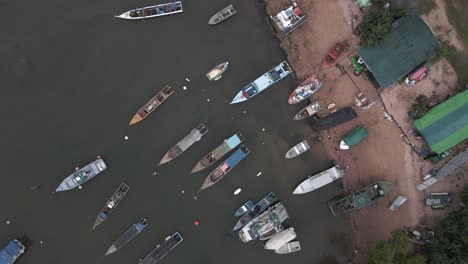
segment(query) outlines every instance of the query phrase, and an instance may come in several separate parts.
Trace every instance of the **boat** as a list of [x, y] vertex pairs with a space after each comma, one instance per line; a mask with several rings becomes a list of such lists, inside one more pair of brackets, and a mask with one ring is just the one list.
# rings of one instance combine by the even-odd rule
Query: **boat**
[[383, 181], [379, 181], [365, 187], [345, 197], [335, 201], [331, 203], [329, 207], [333, 215], [335, 216], [358, 209], [360, 209], [372, 203], [386, 194], [391, 190], [394, 184], [393, 182]]
[[203, 157], [194, 167], [191, 172], [192, 173], [197, 172], [206, 168], [210, 166], [226, 154], [235, 148], [241, 143], [245, 140], [245, 139], [242, 133], [238, 132], [232, 136], [224, 141], [224, 142], [212, 151]]
[[155, 249], [142, 259], [140, 260], [139, 264], [155, 264], [157, 263], [163, 258], [179, 244], [183, 241], [183, 237], [177, 232], [171, 236], [168, 236], [162, 244], [158, 244]]
[[168, 85], [167, 84], [164, 88], [149, 101], [134, 115], [129, 124], [130, 125], [136, 124], [137, 123], [141, 121], [148, 116], [157, 108], [171, 96], [174, 92], [174, 90]]
[[208, 23], [210, 25], [215, 25], [220, 23], [227, 19], [236, 14], [236, 10], [234, 8], [232, 4], [231, 4], [215, 14], [211, 17]]
[[259, 236], [259, 240], [264, 241], [262, 240], [267, 240], [277, 233], [283, 231], [284, 229], [284, 228], [281, 224], [279, 225], [274, 227], [274, 228], [267, 232]]
[[392, 202], [392, 203], [389, 208], [390, 211], [395, 211], [400, 207], [407, 201], [407, 197], [400, 195]]
[[127, 231], [117, 238], [109, 248], [106, 253], [105, 255], [108, 255], [113, 253], [120, 249], [140, 233], [142, 232], [144, 228], [148, 225], [147, 221], [145, 218], [141, 218], [138, 222], [138, 223], [132, 225]]
[[345, 48], [345, 46], [341, 43], [337, 43], [327, 55], [323, 61], [322, 65], [324, 66], [322, 67], [327, 67], [331, 66], [336, 59], [344, 52]]
[[186, 150], [196, 142], [200, 140], [208, 131], [208, 128], [203, 123], [198, 126], [198, 127], [194, 129], [186, 136], [181, 140], [173, 147], [169, 150], [161, 160], [158, 166], [168, 162], [174, 159]]
[[68, 191], [77, 187], [90, 180], [99, 174], [103, 171], [107, 169], [107, 166], [103, 159], [98, 155], [97, 159], [84, 167], [78, 170], [63, 180], [61, 184], [57, 187], [56, 192]]
[[358, 144], [364, 139], [368, 136], [368, 131], [364, 128], [363, 127], [358, 125], [346, 135], [340, 143], [340, 149], [345, 150], [347, 150], [354, 146]]
[[0, 264], [13, 264], [19, 257], [21, 255], [25, 252], [25, 247], [19, 240], [13, 239], [15, 240], [10, 241], [7, 246], [0, 251]]
[[298, 241], [294, 241], [285, 244], [278, 249], [274, 251], [277, 254], [287, 254], [296, 252], [301, 250], [300, 242]]
[[245, 202], [239, 209], [237, 209], [234, 215], [235, 217], [239, 217], [243, 215], [249, 211], [250, 211], [250, 209], [254, 207], [254, 206], [253, 202], [249, 200], [250, 201]]
[[183, 9], [181, 1], [174, 1], [171, 3], [167, 3], [139, 8], [134, 9], [121, 14], [114, 17], [125, 19], [132, 20], [151, 18], [182, 13]]
[[412, 241], [414, 243], [422, 245], [426, 244], [431, 242], [435, 235], [435, 232], [432, 230], [427, 228], [415, 230], [416, 229], [405, 228], [404, 230], [406, 233], [408, 240]]
[[340, 125], [357, 117], [357, 114], [352, 107], [345, 107], [327, 115], [322, 117], [316, 121], [311, 124], [312, 129], [316, 131], [326, 130], [336, 126]]
[[306, 79], [293, 91], [289, 97], [288, 102], [290, 104], [296, 104], [301, 102], [305, 100], [318, 90], [323, 87], [323, 84], [315, 74], [314, 74]]
[[224, 62], [216, 66], [212, 69], [206, 74], [207, 78], [211, 81], [216, 81], [220, 79], [227, 68], [228, 68], [229, 62]]
[[304, 12], [300, 8], [295, 0], [291, 2], [291, 5], [282, 10], [277, 14], [273, 16], [270, 16], [270, 18], [276, 26], [278, 33], [283, 37], [292, 32], [306, 21], [306, 17]]
[[256, 239], [260, 236], [266, 234], [286, 220], [289, 216], [286, 209], [282, 203], [278, 203], [270, 207], [247, 224], [239, 230], [239, 237], [242, 242], [246, 243]]
[[290, 159], [298, 156], [306, 151], [310, 149], [310, 147], [307, 140], [305, 140], [297, 144], [286, 153], [285, 158]]
[[210, 173], [206, 178], [200, 189], [200, 191], [210, 187], [215, 184], [220, 180], [227, 174], [243, 159], [251, 152], [245, 145], [243, 145], [238, 149], [229, 157]]
[[248, 100], [269, 87], [275, 83], [279, 81], [291, 73], [292, 71], [290, 67], [286, 61], [284, 61], [269, 71], [264, 74], [248, 85], [241, 90], [230, 103], [231, 104], [239, 103]]
[[448, 209], [452, 203], [452, 199], [449, 193], [430, 193], [429, 197], [425, 199], [426, 203], [426, 206], [430, 206], [434, 210], [441, 210]]
[[341, 168], [337, 165], [315, 175], [311, 175], [294, 189], [293, 194], [302, 194], [310, 192], [320, 188], [344, 176], [345, 170]]
[[262, 199], [248, 212], [241, 217], [238, 221], [234, 227], [232, 231], [234, 231], [241, 228], [261, 213], [265, 210], [276, 201], [277, 197], [273, 192], [271, 192], [268, 194]]
[[277, 250], [287, 243], [291, 241], [296, 238], [296, 234], [293, 227], [284, 230], [274, 235], [265, 243], [264, 248], [268, 250]]
[[421, 80], [425, 78], [428, 74], [429, 70], [426, 66], [421, 66], [423, 67], [416, 68], [416, 70], [415, 70], [408, 75], [404, 82], [408, 86], [412, 85]]
[[114, 193], [111, 197], [106, 203], [97, 216], [94, 223], [93, 228], [94, 229], [103, 222], [108, 219], [109, 215], [115, 210], [121, 201], [125, 196], [128, 192], [130, 188], [127, 184], [123, 183], [119, 186], [119, 187]]
[[322, 106], [322, 105], [321, 101], [315, 101], [305, 107], [295, 115], [293, 119], [296, 120], [301, 120], [314, 115], [321, 110]]

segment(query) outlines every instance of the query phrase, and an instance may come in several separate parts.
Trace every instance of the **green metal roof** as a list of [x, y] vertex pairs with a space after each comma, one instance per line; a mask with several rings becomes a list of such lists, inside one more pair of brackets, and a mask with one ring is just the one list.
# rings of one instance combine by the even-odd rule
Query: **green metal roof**
[[358, 49], [359, 55], [363, 58], [366, 65], [373, 74], [379, 85], [384, 88], [389, 86], [395, 83], [405, 75], [432, 56], [439, 44], [430, 28], [422, 19], [419, 15], [413, 12], [408, 15], [397, 20], [397, 25], [388, 36], [383, 44], [373, 47], [362, 47]]
[[414, 122], [415, 127], [424, 138], [434, 152], [440, 154], [468, 138], [468, 89], [467, 91], [462, 92], [432, 109], [422, 117]]

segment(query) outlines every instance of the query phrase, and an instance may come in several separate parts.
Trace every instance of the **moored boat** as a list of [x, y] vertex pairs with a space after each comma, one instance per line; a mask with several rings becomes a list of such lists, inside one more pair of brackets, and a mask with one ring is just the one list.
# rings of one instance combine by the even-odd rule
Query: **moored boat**
[[63, 180], [56, 190], [56, 192], [68, 191], [77, 187], [90, 180], [99, 174], [103, 171], [107, 169], [107, 166], [103, 159], [99, 155], [96, 160], [82, 168], [78, 170]]
[[219, 146], [215, 149], [203, 157], [195, 166], [192, 170], [191, 173], [193, 173], [204, 169], [208, 167], [214, 163], [226, 154], [235, 148], [246, 139], [244, 137], [241, 132], [238, 132], [226, 140]]
[[286, 61], [284, 61], [269, 71], [264, 74], [248, 85], [241, 90], [230, 103], [231, 104], [239, 103], [247, 100], [251, 98], [269, 87], [275, 83], [279, 81], [291, 73], [292, 71], [290, 67]]
[[150, 18], [163, 16], [175, 14], [183, 12], [183, 9], [181, 1], [174, 1], [171, 3], [167, 3], [139, 8], [134, 9], [121, 14], [114, 17], [125, 19], [134, 20]]
[[277, 254], [287, 254], [296, 252], [301, 250], [300, 242], [298, 241], [294, 241], [285, 244], [278, 249], [274, 251]]
[[179, 244], [183, 241], [183, 237], [177, 232], [171, 236], [168, 236], [162, 244], [158, 244], [154, 250], [149, 253], [149, 254], [139, 261], [139, 264], [155, 264], [157, 263], [163, 258]]
[[232, 4], [231, 4], [218, 12], [211, 17], [208, 23], [210, 25], [215, 25], [220, 23], [227, 19], [236, 14], [236, 10], [234, 8]]
[[229, 62], [224, 62], [216, 66], [212, 69], [206, 74], [207, 78], [211, 81], [216, 81], [220, 79], [227, 68], [228, 68]]
[[323, 87], [323, 84], [315, 74], [314, 74], [310, 77], [309, 77], [300, 84], [291, 94], [288, 100], [289, 105], [290, 104], [296, 104], [305, 100], [318, 90]]
[[281, 224], [277, 226], [276, 226], [267, 232], [259, 236], [259, 240], [267, 240], [273, 236], [274, 235], [278, 233], [283, 231], [284, 229], [284, 228]]
[[290, 227], [272, 236], [265, 244], [264, 248], [268, 250], [277, 250], [287, 243], [291, 241], [297, 237], [295, 236], [297, 236], [293, 227]]
[[141, 121], [149, 115], [164, 102], [174, 93], [174, 90], [168, 85], [167, 84], [164, 88], [149, 101], [134, 115], [129, 124], [130, 125], [132, 125]]
[[108, 219], [109, 215], [114, 211], [121, 201], [129, 191], [129, 186], [124, 183], [122, 183], [119, 187], [114, 193], [111, 197], [106, 203], [97, 216], [94, 223], [93, 228], [94, 229], [103, 222]]
[[293, 194], [302, 194], [310, 192], [326, 185], [344, 176], [345, 170], [340, 168], [341, 167], [337, 165], [315, 175], [309, 177], [296, 187]]
[[322, 105], [321, 101], [315, 101], [308, 105], [296, 114], [293, 119], [296, 120], [301, 120], [303, 119], [314, 115], [321, 110], [322, 106]]
[[148, 225], [147, 221], [145, 218], [141, 218], [138, 222], [138, 223], [134, 224], [113, 243], [107, 251], [105, 255], [108, 255], [113, 253], [121, 248], [141, 232], [142, 232], [144, 228]]
[[238, 209], [237, 209], [234, 215], [235, 217], [239, 217], [243, 215], [249, 211], [250, 209], [254, 207], [253, 203], [250, 200], [246, 202]]
[[310, 149], [310, 145], [309, 145], [307, 140], [305, 140], [297, 144], [293, 147], [286, 153], [285, 158], [290, 159], [296, 157], [301, 154], [305, 152], [309, 149]]
[[13, 264], [19, 257], [21, 255], [25, 252], [25, 247], [19, 240], [13, 239], [15, 240], [10, 241], [6, 247], [1, 250], [0, 251], [0, 264]]
[[229, 157], [223, 162], [207, 176], [205, 180], [200, 189], [201, 190], [203, 190], [215, 184], [220, 180], [228, 173], [243, 159], [250, 153], [250, 150], [244, 145], [243, 145], [238, 149]]
[[327, 55], [323, 61], [323, 67], [328, 67], [344, 52], [345, 48], [345, 46], [341, 43], [338, 42]]
[[240, 229], [239, 234], [239, 239], [245, 243], [256, 239], [263, 234], [266, 234], [272, 230], [270, 229], [274, 229], [289, 217], [288, 213], [286, 209], [282, 203], [279, 203], [273, 206], [272, 206], [255, 218], [250, 222]]
[[268, 194], [263, 198], [249, 211], [240, 218], [234, 227], [232, 231], [234, 231], [241, 228], [248, 223], [257, 216], [264, 211], [277, 200], [277, 196], [272, 192]]
[[200, 140], [208, 131], [208, 128], [203, 123], [198, 126], [198, 127], [194, 129], [186, 136], [181, 140], [173, 147], [169, 150], [161, 160], [159, 164], [160, 165], [168, 162], [172, 160], [178, 156], [186, 150], [196, 142]]

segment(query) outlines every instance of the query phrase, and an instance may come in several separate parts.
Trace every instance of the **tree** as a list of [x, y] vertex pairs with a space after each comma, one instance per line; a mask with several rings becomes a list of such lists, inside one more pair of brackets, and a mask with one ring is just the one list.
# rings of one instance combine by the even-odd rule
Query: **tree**
[[393, 264], [394, 262], [393, 263], [395, 256], [395, 251], [391, 244], [385, 241], [382, 241], [378, 243], [376, 247], [370, 255], [369, 258], [369, 264]]
[[407, 10], [400, 8], [383, 8], [367, 13], [362, 22], [360, 26], [361, 34], [360, 38], [362, 46], [371, 47], [382, 44], [392, 29], [392, 25], [395, 20], [402, 16], [407, 15]]
[[420, 254], [412, 255], [413, 248], [411, 242], [407, 238], [406, 234], [402, 230], [398, 230], [392, 233], [392, 237], [387, 241], [380, 241], [375, 248], [369, 255], [369, 264], [426, 264], [426, 258]]

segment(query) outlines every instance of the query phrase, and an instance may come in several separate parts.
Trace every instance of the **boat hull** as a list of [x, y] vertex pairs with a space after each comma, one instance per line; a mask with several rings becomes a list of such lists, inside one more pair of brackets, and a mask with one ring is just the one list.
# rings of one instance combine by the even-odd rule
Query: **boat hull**
[[293, 194], [302, 194], [310, 192], [320, 188], [344, 176], [344, 171], [339, 166], [335, 166], [313, 176], [310, 176], [300, 184], [296, 188], [293, 192]]
[[238, 230], [248, 223], [257, 216], [263, 212], [277, 200], [277, 196], [272, 192], [268, 194], [262, 199], [248, 212], [241, 217], [237, 222], [234, 227], [232, 231]]
[[155, 249], [142, 259], [140, 260], [139, 264], [156, 264], [170, 252], [179, 244], [183, 241], [183, 237], [177, 232], [175, 234], [166, 238], [165, 241], [160, 244], [157, 245]]
[[140, 122], [147, 117], [166, 101], [174, 92], [170, 85], [166, 85], [163, 89], [150, 100], [141, 108], [138, 111], [133, 117], [128, 125], [132, 125], [137, 123]]
[[307, 141], [308, 140], [305, 140], [296, 145], [287, 152], [285, 156], [286, 159], [290, 159], [298, 156], [310, 149], [310, 147]]
[[222, 75], [226, 70], [228, 68], [229, 62], [224, 62], [216, 66], [206, 74], [207, 78], [211, 81], [215, 81], [219, 80], [222, 76]]
[[142, 232], [144, 228], [148, 225], [147, 220], [143, 218], [139, 220], [139, 222], [133, 225], [124, 233], [112, 244], [108, 250], [105, 255], [108, 255], [113, 253], [120, 249], [124, 246], [140, 233]]
[[301, 120], [309, 117], [314, 115], [320, 111], [322, 107], [322, 105], [321, 101], [316, 101], [310, 104], [305, 107], [295, 115], [293, 119], [296, 120]]
[[124, 19], [131, 20], [139, 20], [144, 19], [164, 16], [171, 15], [184, 12], [183, 11], [182, 3], [179, 1], [173, 3], [169, 3], [139, 8], [125, 12], [120, 15], [114, 17]]
[[210, 25], [216, 25], [226, 20], [236, 14], [236, 10], [234, 8], [232, 4], [231, 4], [217, 13], [211, 17], [208, 23]]
[[124, 183], [122, 183], [119, 187], [114, 193], [111, 197], [106, 203], [97, 216], [94, 223], [93, 228], [94, 229], [99, 225], [105, 221], [117, 207], [128, 192], [130, 188], [129, 186]]
[[305, 100], [318, 90], [323, 87], [323, 81], [322, 83], [314, 73], [313, 75], [302, 82], [291, 94], [288, 100], [289, 105], [290, 104], [296, 104], [301, 102]]
[[296, 252], [301, 250], [300, 242], [298, 241], [295, 241], [284, 244], [282, 247], [281, 247], [273, 252], [277, 253], [275, 254], [287, 254]]
[[236, 211], [234, 215], [236, 217], [240, 217], [246, 213], [252, 208], [254, 207], [254, 204], [250, 200], [245, 203], [237, 210]]
[[78, 170], [63, 180], [56, 190], [56, 192], [68, 191], [77, 187], [81, 185], [90, 180], [102, 172], [107, 169], [107, 166], [103, 159], [99, 158], [93, 162]]
[[194, 129], [185, 137], [180, 141], [172, 148], [169, 150], [161, 160], [158, 166], [168, 162], [176, 158], [191, 146], [198, 141], [208, 132], [208, 129], [203, 123]]

